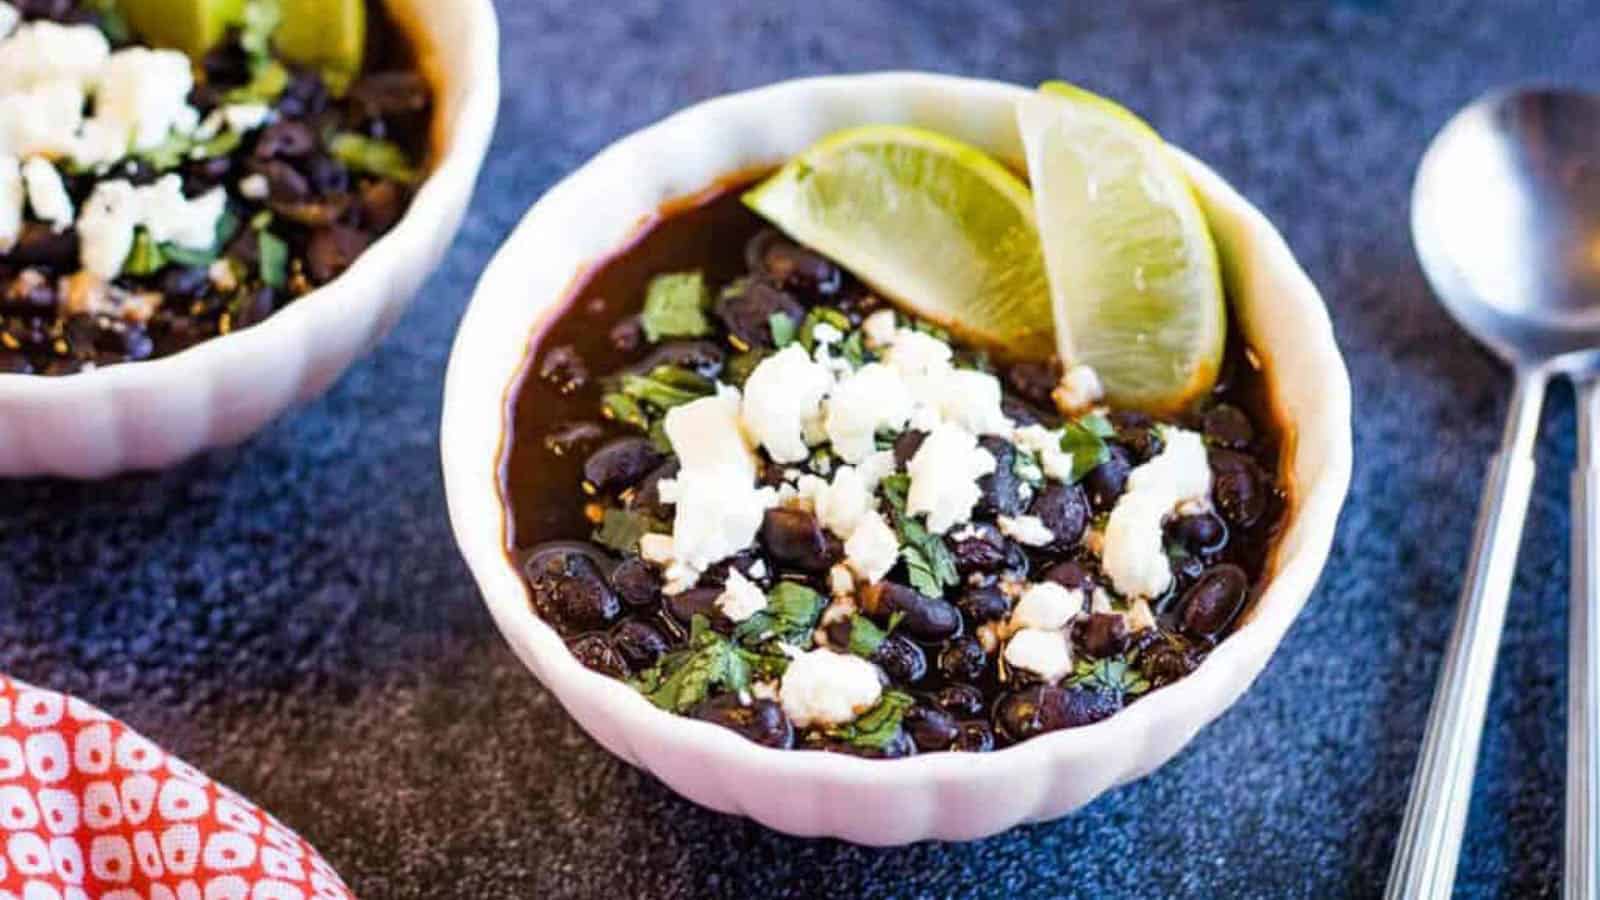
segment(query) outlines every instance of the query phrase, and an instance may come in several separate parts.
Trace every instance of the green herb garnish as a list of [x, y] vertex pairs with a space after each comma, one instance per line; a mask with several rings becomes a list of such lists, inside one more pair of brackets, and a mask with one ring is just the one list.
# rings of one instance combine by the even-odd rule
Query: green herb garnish
[[349, 132], [342, 132], [333, 136], [329, 144], [329, 153], [351, 170], [409, 184], [418, 181], [419, 173], [405, 152], [395, 143]]
[[817, 591], [795, 582], [781, 581], [767, 594], [767, 607], [739, 624], [734, 633], [736, 639], [746, 644], [763, 643], [774, 638], [788, 644], [810, 646], [810, 636], [828, 602]]
[[1150, 684], [1135, 666], [1133, 660], [1120, 657], [1113, 657], [1097, 660], [1080, 659], [1066, 682], [1071, 687], [1084, 687], [1104, 693], [1116, 694], [1120, 696], [1136, 696], [1150, 690]]
[[842, 336], [849, 334], [852, 329], [851, 321], [846, 314], [834, 308], [818, 306], [809, 310], [799, 329], [799, 340], [808, 353], [814, 351], [816, 344], [815, 332], [818, 326], [824, 324], [832, 326]]
[[882, 644], [895, 629], [904, 616], [902, 612], [896, 612], [891, 615], [887, 629], [881, 628], [864, 615], [857, 613], [852, 616], [848, 649], [852, 654], [869, 659], [874, 655]]
[[159, 246], [144, 228], [137, 228], [134, 241], [130, 252], [124, 263], [122, 273], [130, 276], [139, 277], [151, 275], [159, 271], [168, 264], [167, 258]]
[[959, 584], [959, 575], [953, 556], [941, 537], [932, 533], [922, 524], [905, 512], [910, 477], [902, 472], [885, 477], [880, 485], [893, 515], [894, 522], [902, 544], [900, 554], [905, 563], [912, 587], [925, 596], [942, 597], [946, 588]]
[[641, 322], [648, 340], [654, 344], [665, 338], [690, 337], [702, 337], [710, 333], [711, 327], [704, 312], [709, 303], [709, 295], [701, 272], [685, 272], [657, 276], [651, 280], [646, 293]]
[[605, 416], [617, 422], [635, 427], [642, 431], [648, 431], [651, 427], [651, 420], [636, 400], [620, 392], [609, 392], [602, 397], [602, 411]]
[[751, 678], [752, 664], [751, 655], [741, 650], [728, 639], [712, 630], [706, 617], [697, 615], [692, 618], [690, 638], [686, 647], [668, 654], [655, 666], [643, 672], [630, 683], [657, 707], [677, 713], [687, 713], [706, 698], [715, 687], [734, 692], [747, 689]]
[[797, 328], [793, 320], [788, 315], [781, 313], [772, 313], [769, 317], [769, 326], [773, 343], [776, 348], [781, 349], [796, 340]]
[[646, 375], [628, 373], [621, 376], [620, 387], [622, 393], [636, 400], [650, 405], [663, 412], [674, 407], [692, 402], [715, 393], [715, 383], [693, 371], [680, 366], [662, 365], [654, 368]]
[[1106, 439], [1114, 435], [1114, 429], [1102, 414], [1094, 413], [1064, 424], [1060, 445], [1062, 451], [1072, 456], [1073, 460], [1071, 479], [1075, 483], [1111, 457]]
[[908, 694], [892, 690], [884, 693], [877, 704], [848, 724], [829, 729], [828, 734], [835, 739], [860, 749], [883, 751], [900, 735], [903, 718], [906, 711], [914, 705], [914, 699]]
[[263, 282], [274, 290], [282, 290], [287, 284], [288, 276], [289, 248], [286, 242], [269, 231], [263, 230], [257, 234], [259, 253], [259, 272]]
[[600, 527], [592, 534], [592, 540], [622, 554], [637, 553], [640, 541], [645, 534], [667, 531], [660, 522], [645, 514], [616, 507], [608, 507], [604, 511]]

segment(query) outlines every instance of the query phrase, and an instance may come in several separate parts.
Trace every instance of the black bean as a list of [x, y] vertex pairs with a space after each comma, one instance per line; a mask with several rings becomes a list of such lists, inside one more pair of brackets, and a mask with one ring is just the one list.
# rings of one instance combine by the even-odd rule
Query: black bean
[[612, 326], [608, 334], [608, 339], [612, 347], [622, 353], [634, 353], [645, 343], [645, 335], [640, 317], [635, 315], [625, 317]]
[[1175, 639], [1168, 639], [1142, 650], [1139, 657], [1139, 668], [1153, 687], [1160, 687], [1177, 681], [1193, 672], [1200, 662], [1200, 655], [1191, 648]]
[[1190, 515], [1179, 516], [1167, 524], [1165, 529], [1168, 537], [1180, 543], [1191, 552], [1200, 554], [1214, 552], [1227, 541], [1227, 529], [1225, 523], [1213, 512], [1204, 512]]
[[1227, 523], [1244, 528], [1252, 527], [1266, 514], [1271, 498], [1270, 477], [1253, 459], [1243, 454], [1227, 450], [1214, 450], [1209, 454], [1213, 477], [1212, 497]]
[[970, 637], [959, 637], [949, 642], [941, 652], [939, 658], [939, 669], [946, 678], [958, 682], [974, 682], [981, 678], [988, 663], [988, 656], [982, 645], [976, 640]]
[[361, 106], [365, 114], [372, 117], [384, 117], [419, 112], [426, 109], [430, 102], [430, 95], [426, 81], [415, 72], [399, 70], [366, 74], [349, 87], [347, 96], [350, 101]]
[[79, 240], [76, 228], [58, 232], [51, 226], [34, 222], [26, 222], [23, 226], [16, 243], [5, 258], [8, 263], [20, 266], [46, 266], [64, 269], [72, 266], [79, 256]]
[[1152, 425], [1147, 427], [1141, 426], [1132, 426], [1118, 430], [1114, 440], [1128, 451], [1131, 458], [1137, 463], [1147, 462], [1161, 452], [1164, 447], [1164, 443], [1157, 428]]
[[1248, 448], [1254, 439], [1254, 428], [1248, 417], [1236, 407], [1225, 404], [1220, 404], [1207, 411], [1203, 419], [1203, 431], [1205, 439], [1213, 446], [1238, 450]]
[[967, 717], [981, 715], [985, 706], [985, 700], [982, 690], [975, 686], [967, 684], [950, 684], [939, 689], [934, 696], [934, 702], [941, 708], [956, 715]]
[[525, 567], [535, 607], [539, 614], [560, 629], [575, 631], [604, 627], [616, 619], [621, 611], [621, 603], [606, 581], [602, 569], [605, 557], [586, 545], [557, 542], [535, 550]]
[[1017, 395], [1029, 402], [1041, 406], [1048, 407], [1053, 404], [1052, 393], [1060, 379], [1058, 362], [1053, 361], [1026, 361], [1015, 364], [1007, 368], [1004, 373], [1005, 381]]
[[356, 203], [361, 223], [367, 229], [376, 233], [387, 232], [403, 215], [407, 198], [403, 189], [397, 183], [384, 179], [365, 180], [358, 189]]
[[1226, 630], [1241, 610], [1249, 588], [1249, 577], [1242, 568], [1224, 563], [1207, 570], [1186, 592], [1182, 601], [1182, 619], [1184, 630], [1195, 637], [1215, 638]]
[[254, 154], [258, 159], [267, 160], [282, 158], [295, 159], [307, 156], [315, 149], [317, 142], [316, 135], [310, 127], [303, 122], [287, 119], [282, 119], [264, 128], [257, 139]]
[[352, 225], [342, 224], [351, 205], [350, 195], [337, 194], [304, 200], [288, 200], [270, 197], [267, 204], [274, 214], [290, 222], [314, 229], [320, 229], [338, 225], [355, 234], [364, 234], [369, 244], [373, 236]]
[[958, 752], [988, 752], [993, 750], [995, 745], [995, 736], [989, 725], [981, 721], [964, 721], [959, 724], [958, 737], [948, 749]]
[[713, 312], [724, 324], [730, 334], [749, 347], [774, 347], [771, 329], [771, 318], [777, 315], [787, 316], [798, 328], [805, 315], [805, 307], [797, 300], [776, 286], [760, 280], [751, 280], [740, 290], [723, 293], [713, 305]]
[[1127, 479], [1132, 469], [1132, 463], [1128, 451], [1117, 445], [1113, 444], [1108, 447], [1109, 453], [1107, 460], [1086, 474], [1081, 483], [1092, 507], [1097, 514], [1109, 512], [1124, 492]]
[[1030, 514], [1041, 519], [1054, 537], [1048, 549], [1059, 551], [1069, 550], [1080, 541], [1087, 526], [1089, 518], [1088, 504], [1083, 492], [1076, 487], [1056, 482], [1049, 482], [1035, 497], [1029, 509]]
[[309, 181], [316, 194], [320, 196], [347, 193], [350, 188], [350, 173], [343, 164], [328, 156], [318, 155], [312, 157], [306, 165]]
[[306, 252], [307, 273], [315, 284], [325, 284], [344, 272], [371, 243], [371, 236], [357, 229], [345, 226], [335, 225], [313, 231]]
[[729, 729], [755, 743], [778, 749], [789, 749], [794, 744], [794, 730], [778, 703], [764, 699], [756, 699], [748, 705], [742, 704], [736, 695], [722, 694], [703, 701], [693, 712], [695, 717]]
[[319, 114], [328, 106], [328, 95], [323, 79], [312, 71], [304, 70], [295, 73], [285, 91], [278, 99], [276, 107], [282, 118], [290, 119], [303, 118]]
[[665, 455], [647, 438], [640, 436], [625, 436], [608, 441], [588, 457], [584, 464], [583, 475], [585, 484], [598, 494], [613, 494], [634, 486], [663, 462]]
[[627, 371], [639, 374], [647, 374], [657, 367], [665, 365], [682, 367], [708, 378], [717, 378], [723, 370], [726, 355], [724, 350], [710, 341], [690, 340], [679, 340], [666, 343], [656, 349], [638, 364], [629, 367]]
[[659, 491], [659, 482], [675, 477], [679, 471], [679, 464], [675, 458], [665, 461], [641, 480], [627, 501], [627, 509], [661, 520], [671, 519], [672, 514], [672, 505], [662, 501]]
[[1111, 613], [1093, 613], [1086, 618], [1076, 621], [1073, 625], [1073, 640], [1086, 655], [1095, 658], [1104, 658], [1119, 655], [1127, 646], [1126, 625], [1123, 616]]
[[1003, 535], [992, 526], [978, 525], [961, 531], [961, 537], [950, 536], [945, 539], [959, 572], [964, 576], [976, 572], [991, 573], [1004, 569], [1008, 561], [1007, 542]]
[[579, 351], [572, 344], [563, 344], [552, 348], [544, 353], [539, 363], [538, 372], [540, 378], [555, 387], [560, 393], [568, 394], [581, 390], [589, 381], [589, 371]]
[[632, 672], [637, 673], [654, 666], [669, 649], [669, 643], [659, 630], [648, 624], [637, 620], [629, 620], [623, 622], [614, 629], [611, 636], [613, 646]]
[[932, 707], [917, 705], [907, 710], [904, 719], [904, 726], [914, 742], [919, 752], [931, 752], [949, 749], [960, 736], [960, 728], [955, 718], [945, 711]]
[[1119, 695], [1078, 688], [1069, 688], [1041, 685], [1008, 694], [997, 703], [995, 715], [995, 726], [1013, 741], [1020, 741], [1051, 731], [1084, 726], [1105, 719], [1122, 708], [1122, 700]]
[[33, 374], [33, 367], [24, 354], [16, 351], [0, 350], [0, 373], [11, 374]]
[[843, 283], [842, 271], [826, 257], [791, 242], [775, 231], [769, 229], [758, 234], [747, 244], [746, 253], [747, 263], [752, 272], [760, 272], [785, 289], [798, 290], [826, 298], [838, 293]]
[[928, 597], [909, 587], [886, 581], [868, 587], [861, 595], [862, 609], [879, 624], [885, 624], [897, 613], [902, 614], [900, 628], [920, 641], [935, 643], [946, 640], [961, 632], [962, 624], [961, 615], [954, 605], [940, 598]]
[[1006, 618], [1010, 611], [1010, 603], [1004, 592], [992, 587], [979, 587], [966, 590], [957, 600], [957, 604], [961, 611], [973, 620], [974, 624], [981, 624]]
[[911, 641], [897, 634], [887, 636], [872, 654], [871, 661], [878, 665], [891, 680], [898, 685], [909, 686], [921, 681], [927, 672], [927, 660], [923, 649]]
[[604, 635], [592, 634], [578, 637], [570, 642], [569, 647], [574, 656], [584, 665], [592, 670], [610, 676], [619, 678], [626, 677], [628, 673], [624, 660]]
[[776, 507], [766, 511], [760, 532], [761, 542], [771, 556], [781, 565], [815, 573], [824, 572], [840, 557], [836, 539], [831, 541], [815, 515], [804, 510], [787, 507]]
[[159, 282], [161, 291], [168, 300], [196, 299], [206, 293], [210, 287], [210, 278], [208, 268], [203, 266], [190, 267], [178, 266], [171, 266], [163, 272]]
[[574, 456], [588, 451], [604, 438], [605, 432], [602, 426], [593, 422], [574, 421], [555, 424], [547, 433], [543, 440], [544, 447], [555, 456]]
[[1001, 408], [1006, 417], [1020, 426], [1041, 425], [1052, 428], [1057, 427], [1060, 422], [1060, 417], [1053, 413], [1048, 413], [1008, 393], [1002, 398]]
[[1095, 584], [1093, 574], [1083, 563], [1077, 560], [1067, 560], [1055, 564], [1044, 570], [1041, 577], [1045, 580], [1054, 582], [1068, 589], [1092, 590]]
[[908, 430], [896, 437], [893, 443], [893, 453], [897, 467], [904, 468], [916, 454], [927, 437], [927, 433], [913, 430]]
[[677, 594], [667, 595], [666, 600], [668, 611], [673, 618], [684, 625], [690, 625], [696, 615], [703, 616], [713, 621], [721, 617], [716, 604], [723, 591], [722, 587], [696, 587]]
[[312, 195], [310, 180], [284, 160], [253, 161], [250, 166], [251, 173], [262, 176], [267, 180], [270, 198], [277, 201], [288, 202], [301, 202], [309, 199]]
[[648, 608], [655, 605], [661, 598], [661, 580], [652, 567], [637, 557], [629, 557], [617, 565], [611, 573], [609, 581], [613, 589], [625, 604], [636, 609]]
[[986, 517], [1019, 515], [1027, 505], [1022, 494], [1023, 481], [1014, 470], [1016, 450], [1007, 440], [996, 436], [986, 436], [979, 439], [979, 444], [995, 458], [997, 464], [994, 472], [981, 477], [977, 483], [981, 493], [975, 509], [977, 514]]

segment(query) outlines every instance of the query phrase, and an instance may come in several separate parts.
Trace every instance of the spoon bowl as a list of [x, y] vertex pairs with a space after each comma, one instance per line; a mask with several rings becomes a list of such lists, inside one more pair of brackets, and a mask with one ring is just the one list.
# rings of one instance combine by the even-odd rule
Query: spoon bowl
[[1512, 364], [1552, 359], [1600, 346], [1600, 95], [1555, 89], [1496, 91], [1464, 109], [1439, 133], [1422, 160], [1413, 190], [1412, 233], [1423, 268], [1443, 304], [1472, 335]]

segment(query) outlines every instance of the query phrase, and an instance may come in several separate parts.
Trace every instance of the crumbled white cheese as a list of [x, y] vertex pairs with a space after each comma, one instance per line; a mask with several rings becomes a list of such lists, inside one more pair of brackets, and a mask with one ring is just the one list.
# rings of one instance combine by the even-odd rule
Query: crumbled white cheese
[[1156, 627], [1156, 622], [1148, 601], [1142, 598], [1135, 598], [1129, 602], [1127, 610], [1122, 614], [1128, 633], [1135, 633]]
[[882, 309], [866, 317], [861, 326], [868, 346], [874, 349], [886, 347], [894, 342], [897, 326], [896, 313], [891, 309]]
[[0, 154], [21, 157], [40, 155], [59, 157], [73, 154], [79, 147], [78, 131], [83, 121], [84, 94], [77, 85], [68, 80], [43, 83], [27, 89], [0, 92]]
[[241, 179], [238, 186], [240, 194], [247, 199], [258, 200], [266, 200], [270, 194], [270, 184], [266, 176], [257, 173], [248, 175]]
[[847, 462], [859, 462], [875, 451], [875, 435], [881, 430], [897, 431], [904, 428], [912, 412], [912, 397], [898, 370], [880, 363], [870, 363], [841, 380], [833, 390], [826, 404], [826, 433], [835, 453]]
[[754, 579], [762, 579], [766, 578], [769, 572], [766, 562], [759, 559], [749, 565], [747, 571], [748, 577]]
[[1071, 590], [1055, 582], [1046, 581], [1031, 585], [1022, 594], [1010, 616], [1009, 623], [1013, 629], [1061, 630], [1075, 616], [1082, 612], [1085, 600], [1082, 590]]
[[1061, 444], [1063, 434], [1059, 431], [1035, 424], [1017, 428], [1011, 435], [1012, 442], [1021, 450], [1037, 457], [1041, 469], [1048, 478], [1068, 483], [1072, 481], [1074, 461], [1072, 454], [1063, 451]]
[[979, 446], [971, 433], [952, 425], [941, 424], [930, 432], [906, 467], [912, 481], [907, 498], [907, 514], [925, 515], [927, 527], [936, 534], [944, 534], [952, 527], [970, 520], [972, 509], [982, 494], [976, 480], [994, 471], [997, 463], [991, 454]]
[[1061, 412], [1066, 415], [1075, 416], [1088, 411], [1104, 397], [1103, 385], [1097, 373], [1092, 367], [1080, 364], [1067, 369], [1056, 388], [1052, 392], [1052, 398]]
[[884, 360], [908, 378], [930, 375], [942, 375], [952, 362], [953, 352], [949, 345], [933, 336], [913, 329], [902, 328], [896, 331], [884, 355]]
[[92, 25], [63, 25], [47, 20], [35, 20], [17, 28], [0, 42], [0, 87], [8, 91], [26, 91], [43, 84], [60, 82], [75, 85], [81, 92], [93, 83], [110, 55], [110, 44], [100, 29]]
[[846, 563], [854, 573], [864, 581], [871, 583], [881, 581], [895, 565], [900, 550], [898, 536], [881, 514], [873, 512], [865, 515], [845, 542]]
[[778, 502], [776, 492], [770, 488], [758, 488], [738, 469], [728, 466], [682, 468], [675, 478], [659, 481], [658, 487], [662, 501], [675, 506], [672, 536], [673, 546], [667, 593], [678, 593], [691, 587], [705, 569], [743, 550], [755, 540], [766, 511]]
[[811, 452], [805, 438], [807, 424], [820, 421], [822, 404], [833, 385], [833, 377], [826, 367], [815, 362], [799, 344], [792, 344], [758, 364], [745, 383], [742, 417], [745, 429], [779, 463], [793, 463], [806, 459]]
[[95, 120], [118, 126], [131, 137], [132, 146], [138, 150], [150, 149], [162, 143], [175, 131], [187, 134], [198, 125], [197, 112], [186, 102], [194, 84], [189, 58], [179, 51], [141, 47], [129, 47], [114, 52], [99, 71], [96, 85]]
[[156, 243], [169, 243], [191, 250], [209, 250], [216, 244], [217, 224], [225, 209], [227, 194], [219, 187], [192, 199], [184, 197], [181, 177], [170, 173], [151, 184], [137, 189], [141, 223]]
[[24, 181], [18, 160], [12, 156], [0, 156], [0, 253], [8, 253], [15, 245], [21, 232], [25, 199]]
[[997, 517], [997, 524], [1002, 533], [1008, 537], [1025, 545], [1038, 547], [1048, 545], [1054, 541], [1055, 536], [1039, 516], [1027, 515], [1014, 517], [1001, 515]]
[[1113, 509], [1106, 525], [1103, 542], [1102, 568], [1119, 594], [1131, 598], [1151, 598], [1166, 592], [1172, 581], [1171, 565], [1164, 548], [1163, 524], [1176, 508], [1188, 502], [1204, 502], [1209, 495], [1212, 478], [1202, 437], [1194, 432], [1170, 427], [1160, 430], [1164, 445], [1162, 452], [1130, 473], [1126, 490]]
[[1072, 671], [1073, 665], [1070, 643], [1066, 635], [1060, 631], [1027, 628], [1014, 634], [1005, 647], [1004, 658], [1009, 665], [1034, 673], [1047, 682], [1054, 683]]
[[21, 21], [21, 14], [13, 4], [0, 0], [0, 38], [7, 37], [14, 31]]
[[925, 382], [935, 393], [928, 401], [936, 400], [945, 420], [978, 435], [1002, 435], [1012, 431], [1012, 424], [1002, 411], [1002, 390], [999, 380], [991, 374], [974, 370], [951, 369], [935, 382], [931, 380]]
[[767, 607], [767, 598], [760, 588], [736, 570], [730, 570], [722, 594], [716, 599], [716, 606], [728, 620], [737, 623], [743, 622]]
[[838, 343], [844, 339], [844, 334], [835, 326], [827, 322], [818, 322], [813, 327], [811, 333], [814, 344], [820, 346], [827, 346]]
[[732, 467], [738, 471], [742, 481], [752, 480], [756, 473], [756, 457], [739, 421], [740, 394], [735, 388], [719, 386], [718, 394], [675, 407], [665, 415], [664, 429], [674, 453], [683, 468], [718, 467]]
[[272, 108], [266, 104], [250, 103], [231, 104], [222, 108], [223, 116], [229, 128], [241, 134], [260, 128], [268, 122], [272, 115]]
[[814, 476], [807, 476], [804, 480], [803, 495], [809, 491], [817, 519], [826, 529], [847, 540], [865, 516], [872, 512], [876, 507], [875, 485], [869, 483], [854, 466], [842, 466], [835, 472], [831, 483], [823, 482]]
[[80, 262], [85, 270], [106, 281], [114, 279], [120, 272], [134, 242], [134, 232], [141, 219], [135, 187], [126, 180], [102, 181], [85, 202], [77, 227], [80, 243]]
[[876, 704], [881, 697], [882, 689], [878, 669], [864, 659], [826, 649], [816, 649], [795, 655], [782, 676], [779, 694], [783, 710], [793, 724], [801, 728], [817, 725], [841, 725], [849, 722]]
[[39, 220], [48, 224], [57, 232], [64, 231], [72, 225], [75, 218], [75, 211], [72, 201], [61, 176], [55, 166], [42, 157], [32, 157], [23, 165], [22, 172], [28, 194], [29, 203], [35, 215]]

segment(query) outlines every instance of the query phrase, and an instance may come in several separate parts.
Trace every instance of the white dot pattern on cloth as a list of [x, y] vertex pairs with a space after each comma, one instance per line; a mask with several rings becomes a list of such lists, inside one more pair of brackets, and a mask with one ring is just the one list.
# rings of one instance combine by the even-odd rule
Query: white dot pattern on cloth
[[306, 842], [255, 805], [84, 702], [0, 676], [0, 900], [354, 900], [347, 886]]

